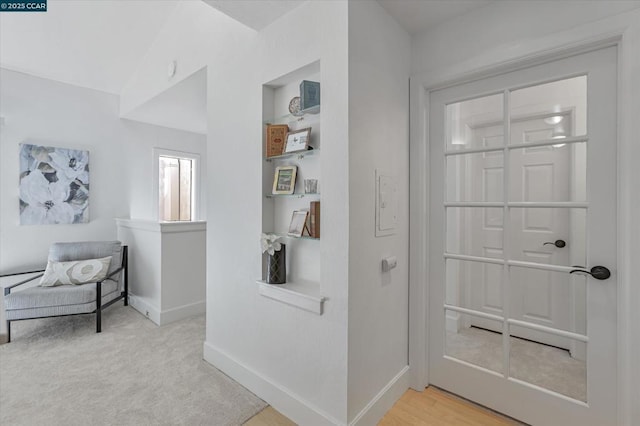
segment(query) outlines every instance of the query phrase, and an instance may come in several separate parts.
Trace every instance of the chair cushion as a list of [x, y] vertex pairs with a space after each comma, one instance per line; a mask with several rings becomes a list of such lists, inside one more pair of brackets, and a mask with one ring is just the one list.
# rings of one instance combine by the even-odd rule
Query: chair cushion
[[[38, 318], [54, 316], [79, 314], [83, 314], [95, 312], [96, 308], [96, 303], [94, 301], [89, 303], [73, 305], [55, 306], [35, 308], [28, 309], [10, 310], [6, 310], [6, 319], [11, 321], [16, 320]], [[120, 294], [119, 292], [112, 292], [102, 297], [102, 303], [103, 307], [107, 303], [117, 298]]]
[[103, 281], [107, 274], [112, 257], [108, 256], [103, 258], [97, 259], [81, 260], [65, 262], [60, 262], [48, 261], [46, 269], [40, 281], [40, 286], [54, 286], [75, 284], [76, 285], [100, 281]]
[[[96, 284], [86, 284], [84, 285], [65, 285], [53, 287], [34, 287], [19, 291], [12, 292], [5, 297], [5, 311], [70, 305], [84, 304], [96, 301]], [[118, 290], [118, 283], [112, 280], [106, 280], [102, 285], [101, 289], [103, 297]]]
[[112, 256], [112, 258], [108, 273], [109, 274], [121, 267], [122, 255], [122, 244], [118, 241], [91, 241], [87, 242], [53, 243], [50, 248], [48, 260], [57, 262], [94, 259], [101, 258], [108, 256]]

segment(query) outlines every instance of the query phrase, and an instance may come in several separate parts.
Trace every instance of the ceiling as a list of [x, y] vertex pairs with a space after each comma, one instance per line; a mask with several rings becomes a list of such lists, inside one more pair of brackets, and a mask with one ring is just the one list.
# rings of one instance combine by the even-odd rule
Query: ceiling
[[[0, 66], [38, 76], [116, 94], [120, 93], [128, 79], [148, 50], [159, 32], [180, 0], [102, 0], [98, 1], [50, 0], [47, 13], [0, 13]], [[491, 2], [491, 0], [377, 0], [410, 34], [418, 33], [442, 22]], [[208, 4], [251, 28], [260, 30], [308, 0], [203, 0]]]
[[130, 76], [146, 53], [177, 4], [178, 0], [155, 1], [152, 8], [148, 0], [111, 0], [89, 1], [49, 0], [47, 13], [0, 13], [0, 66], [45, 78], [112, 93], [119, 94]]
[[307, 0], [202, 0], [207, 4], [219, 10], [234, 19], [253, 29], [258, 31], [264, 28], [279, 18], [305, 2]]
[[125, 118], [166, 127], [202, 134], [207, 134], [207, 69], [203, 68], [182, 80], [127, 114]]
[[[40, 77], [120, 95], [126, 83], [181, 0], [103, 0], [97, 1], [49, 0], [47, 13], [0, 13], [0, 66]], [[145, 103], [126, 118], [206, 134], [206, 71], [200, 71]], [[409, 33], [416, 34], [445, 21], [491, 2], [491, 0], [377, 0]], [[259, 31], [308, 0], [202, 0], [206, 3], [249, 27]]]
[[474, 9], [487, 5], [496, 0], [377, 0], [380, 5], [392, 16], [393, 16], [407, 32], [413, 35], [423, 32], [445, 21], [452, 19], [457, 16], [465, 14]]
[[[476, 8], [481, 7], [496, 0], [377, 0], [380, 5], [392, 16], [397, 20], [404, 29], [412, 35], [422, 32], [440, 23], [466, 13]], [[207, 4], [217, 9], [238, 21], [254, 29], [259, 31], [290, 11], [304, 3], [307, 0], [202, 0]]]

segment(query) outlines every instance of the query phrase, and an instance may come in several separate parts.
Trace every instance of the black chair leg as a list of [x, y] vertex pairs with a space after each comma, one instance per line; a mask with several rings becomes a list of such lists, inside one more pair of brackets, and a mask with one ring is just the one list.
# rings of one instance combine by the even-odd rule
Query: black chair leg
[[8, 319], [6, 322], [7, 328], [7, 342], [8, 344], [11, 340], [11, 323]]
[[129, 278], [128, 269], [128, 248], [126, 245], [123, 249], [123, 255], [124, 277], [124, 306], [128, 306], [129, 302], [128, 297], [128, 282]]
[[97, 282], [96, 285], [96, 333], [100, 333], [101, 331], [101, 282]]

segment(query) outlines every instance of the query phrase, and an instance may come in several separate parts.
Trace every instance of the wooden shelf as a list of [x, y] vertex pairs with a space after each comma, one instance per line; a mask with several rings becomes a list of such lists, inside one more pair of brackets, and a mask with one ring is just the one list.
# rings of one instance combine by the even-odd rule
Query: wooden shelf
[[274, 284], [268, 284], [262, 280], [255, 281], [259, 284], [259, 293], [263, 296], [319, 315], [323, 314], [323, 305], [326, 298], [315, 294], [319, 287], [311, 285], [296, 283]]

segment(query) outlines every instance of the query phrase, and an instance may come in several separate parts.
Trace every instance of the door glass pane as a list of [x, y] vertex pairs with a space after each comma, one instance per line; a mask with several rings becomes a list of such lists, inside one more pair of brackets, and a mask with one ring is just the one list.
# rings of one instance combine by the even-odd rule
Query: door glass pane
[[586, 343], [568, 338], [569, 349], [554, 347], [518, 337], [510, 337], [510, 359], [509, 376], [550, 390], [584, 402], [587, 402], [587, 388]]
[[[464, 261], [453, 259], [447, 259], [446, 266], [446, 293], [445, 300], [448, 305], [462, 307], [494, 315], [502, 315], [503, 305], [502, 284], [503, 280], [502, 275], [503, 265], [482, 262]], [[502, 257], [501, 249], [493, 253], [488, 253], [488, 257]]]
[[[509, 312], [509, 318], [580, 334], [585, 334], [587, 329], [586, 295], [587, 291], [587, 281], [585, 275], [518, 267], [510, 267], [509, 282], [510, 303]], [[529, 329], [513, 327], [511, 334], [520, 337], [552, 346], [568, 349], [568, 338], [553, 335]]]
[[503, 220], [503, 208], [466, 208], [448, 207], [447, 212], [447, 253], [470, 255], [483, 257], [502, 258]]
[[446, 146], [448, 151], [455, 151], [468, 149], [500, 147], [504, 145], [503, 106], [503, 93], [492, 95], [447, 105], [446, 110]]
[[556, 139], [560, 141], [566, 137], [586, 135], [587, 103], [587, 76], [580, 76], [512, 91], [510, 96], [511, 136], [510, 144], [518, 144], [543, 140]]
[[447, 156], [447, 178], [446, 193], [447, 201], [503, 201], [503, 151], [455, 155]]
[[445, 309], [446, 323], [446, 331], [445, 354], [456, 359], [499, 373], [503, 373], [502, 336], [502, 323], [452, 311]]
[[512, 149], [510, 153], [510, 164], [509, 189], [510, 201], [521, 202], [581, 202], [586, 201], [586, 143], [574, 143], [549, 146]]
[[510, 256], [512, 260], [564, 266], [579, 265], [584, 266], [586, 261], [586, 209], [580, 208], [510, 208], [511, 235]]

